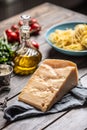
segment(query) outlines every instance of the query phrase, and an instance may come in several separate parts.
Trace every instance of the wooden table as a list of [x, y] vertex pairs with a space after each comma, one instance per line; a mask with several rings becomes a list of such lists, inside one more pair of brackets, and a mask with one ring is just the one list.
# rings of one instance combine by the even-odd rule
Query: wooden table
[[[53, 25], [58, 24], [65, 22], [74, 21], [82, 21], [87, 22], [87, 18], [86, 16], [61, 7], [49, 3], [45, 3], [41, 5], [31, 9], [18, 15], [4, 21], [0, 22], [0, 35], [6, 28], [10, 27], [13, 23], [17, 23], [21, 14], [28, 14], [35, 18], [37, 18], [42, 27], [42, 30], [39, 36], [35, 37], [31, 37], [34, 39], [39, 43], [40, 43], [40, 50], [42, 54], [42, 60], [46, 58], [69, 59], [68, 60], [74, 61], [78, 66], [79, 72], [79, 77], [80, 77], [85, 73], [87, 72], [87, 58], [86, 56], [82, 57], [75, 57], [69, 56], [59, 53], [52, 48], [46, 43], [45, 38], [44, 36], [48, 28], [49, 28]], [[79, 109], [77, 109], [69, 110], [71, 111], [66, 111], [55, 114], [39, 117], [31, 118], [22, 120], [9, 124], [3, 117], [3, 113], [4, 112], [0, 111], [0, 129], [5, 130], [42, 130], [40, 129], [49, 130], [83, 130], [87, 129], [87, 107]], [[21, 90], [25, 85], [29, 79], [30, 76], [16, 76], [14, 75], [11, 79], [11, 83], [9, 87], [11, 88], [10, 92], [6, 92], [0, 93], [0, 101], [3, 101], [5, 97], [8, 97], [8, 100], [7, 104], [8, 106], [14, 103], [17, 99], [17, 97]], [[85, 85], [86, 87], [87, 85], [87, 81], [84, 81]]]

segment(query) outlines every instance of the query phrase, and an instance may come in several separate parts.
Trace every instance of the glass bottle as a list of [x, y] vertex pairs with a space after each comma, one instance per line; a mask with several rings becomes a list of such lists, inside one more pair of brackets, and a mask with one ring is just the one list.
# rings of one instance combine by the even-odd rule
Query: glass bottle
[[23, 26], [21, 26], [20, 31], [20, 44], [19, 48], [16, 52], [16, 57], [14, 59], [14, 72], [17, 74], [23, 75], [27, 75], [34, 72], [38, 65], [38, 64], [41, 60], [42, 55], [41, 54], [39, 50], [34, 48], [32, 45], [32, 43], [30, 39], [30, 36], [29, 23], [30, 16], [24, 15], [22, 16], [21, 17], [21, 18], [23, 22]]

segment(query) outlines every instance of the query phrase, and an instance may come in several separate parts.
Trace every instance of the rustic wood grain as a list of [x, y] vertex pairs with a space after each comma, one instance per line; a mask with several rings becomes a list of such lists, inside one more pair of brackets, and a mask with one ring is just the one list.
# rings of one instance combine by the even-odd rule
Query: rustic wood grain
[[[0, 36], [4, 30], [14, 23], [17, 23], [18, 19], [19, 21], [19, 16], [26, 13], [26, 14], [30, 14], [33, 17], [37, 18], [42, 27], [42, 31], [41, 31], [40, 35], [31, 38], [35, 39], [38, 42], [40, 43], [40, 50], [42, 54], [42, 60], [46, 59], [44, 58], [49, 58], [54, 59], [52, 58], [61, 59], [65, 59], [73, 61], [77, 64], [79, 71], [79, 77], [83, 75], [85, 73], [87, 73], [87, 56], [81, 57], [77, 57], [65, 55], [58, 52], [48, 45], [46, 41], [45, 40], [45, 34], [48, 28], [49, 28], [53, 25], [58, 24], [65, 22], [76, 21], [80, 21], [87, 22], [87, 17], [83, 15], [69, 10], [64, 8], [47, 3], [46, 3], [24, 12], [6, 20], [0, 22]], [[33, 118], [19, 121], [17, 122], [15, 122], [9, 125], [8, 124], [4, 118], [3, 120], [3, 112], [0, 111], [0, 129], [4, 128], [4, 130], [16, 130], [14, 129], [20, 130], [24, 129], [29, 130], [33, 129], [34, 130], [39, 130], [43, 128], [43, 129], [45, 128], [53, 130], [58, 124], [58, 122], [62, 123], [63, 118], [66, 123], [65, 125], [63, 122], [63, 126], [65, 126], [65, 128], [60, 125], [59, 126], [57, 130], [59, 129], [67, 130], [67, 126], [67, 122], [69, 122], [69, 117], [70, 116], [71, 121], [74, 121], [74, 118], [73, 113], [75, 112], [76, 117], [79, 113], [79, 116], [78, 124], [81, 120], [83, 124], [81, 128], [85, 128], [86, 126], [86, 121], [84, 122], [84, 124], [82, 120], [83, 119], [84, 120], [86, 119], [85, 115], [87, 115], [86, 108], [85, 109], [81, 109], [72, 111], [68, 113], [66, 112], [56, 114], [40, 117]], [[11, 80], [11, 83], [9, 87], [11, 88], [11, 91], [7, 93], [6, 92], [2, 93], [0, 93], [0, 101], [3, 101], [5, 97], [9, 96], [8, 97], [9, 99], [8, 103], [8, 106], [12, 104], [13, 102], [17, 100], [17, 96], [21, 90], [25, 85], [29, 79], [30, 76], [22, 76], [24, 77], [18, 76], [13, 76]], [[70, 124], [70, 129], [69, 130], [75, 129], [73, 125], [74, 125], [74, 122]], [[83, 114], [82, 118], [82, 119], [80, 119], [79, 120], [80, 116], [81, 118], [80, 111], [82, 115]], [[83, 83], [86, 83], [85, 80], [86, 79], [83, 79]], [[67, 121], [65, 121], [66, 117], [67, 119]], [[69, 114], [69, 116], [68, 117], [67, 115]], [[81, 130], [79, 129], [77, 129], [77, 130]], [[64, 115], [65, 113], [66, 115]], [[78, 128], [80, 128], [79, 126]], [[56, 122], [56, 125], [55, 124]]]
[[82, 108], [74, 110], [73, 110], [68, 113], [58, 120], [48, 127], [44, 129], [43, 127], [43, 130], [83, 130], [87, 129], [87, 108], [82, 109], [84, 108], [80, 109]]
[[[66, 113], [68, 112], [66, 111], [55, 114], [52, 114], [44, 116], [39, 117], [31, 118], [24, 119], [13, 123], [9, 123], [4, 119], [3, 118], [3, 113], [4, 112], [0, 111], [0, 130], [2, 129], [7, 130], [7, 129], [10, 130], [16, 130], [14, 129], [20, 130], [25, 128], [27, 130], [32, 130], [30, 129], [38, 130], [45, 126], [49, 125], [50, 124], [55, 120], [56, 120], [62, 116]], [[7, 106], [11, 106], [13, 104], [17, 101], [17, 96], [12, 99], [8, 101]], [[5, 127], [7, 128], [4, 128]]]

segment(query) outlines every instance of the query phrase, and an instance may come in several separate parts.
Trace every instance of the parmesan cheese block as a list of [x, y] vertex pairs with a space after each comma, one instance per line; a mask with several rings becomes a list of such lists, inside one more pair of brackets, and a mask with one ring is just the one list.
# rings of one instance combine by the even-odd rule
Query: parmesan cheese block
[[70, 61], [65, 60], [47, 59], [45, 60], [44, 60], [38, 69], [37, 69], [29, 80], [27, 84], [19, 95], [18, 98], [19, 100], [31, 105], [43, 111], [44, 112], [50, 109], [53, 105], [54, 104], [58, 101], [67, 93], [74, 87], [77, 85], [78, 81], [78, 75], [77, 68], [76, 64]]

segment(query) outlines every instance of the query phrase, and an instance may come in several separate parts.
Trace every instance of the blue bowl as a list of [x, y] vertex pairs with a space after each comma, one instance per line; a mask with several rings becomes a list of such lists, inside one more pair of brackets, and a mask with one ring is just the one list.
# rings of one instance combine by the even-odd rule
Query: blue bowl
[[51, 46], [56, 50], [59, 52], [69, 55], [74, 56], [83, 56], [87, 55], [87, 50], [79, 51], [72, 51], [63, 49], [56, 46], [48, 39], [50, 34], [56, 30], [58, 29], [61, 30], [66, 30], [68, 28], [74, 29], [74, 27], [78, 24], [87, 24], [87, 23], [83, 22], [68, 22], [70, 23], [65, 23], [53, 26], [47, 30], [46, 35], [45, 36], [46, 40], [50, 46]]

